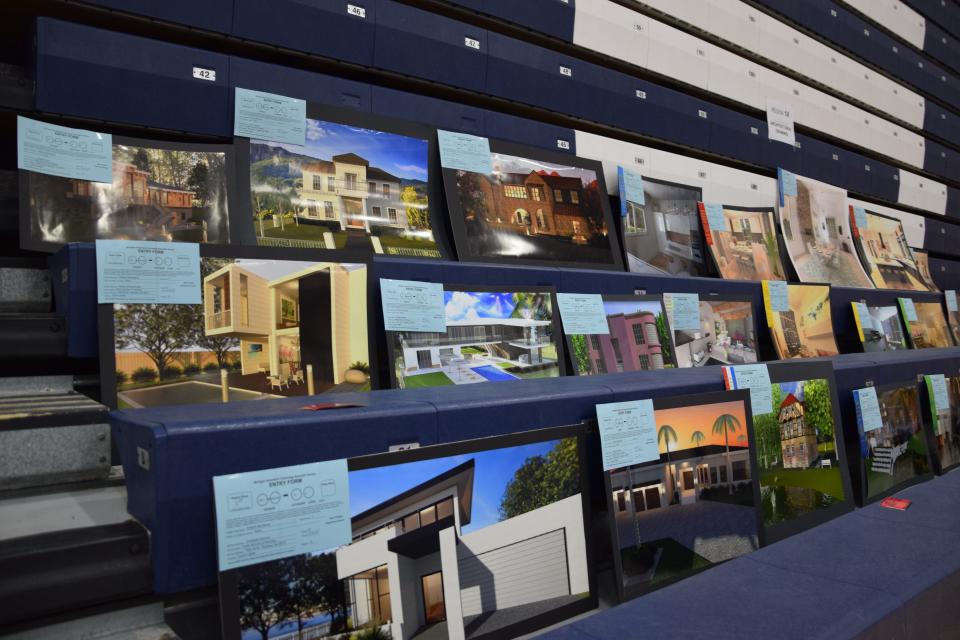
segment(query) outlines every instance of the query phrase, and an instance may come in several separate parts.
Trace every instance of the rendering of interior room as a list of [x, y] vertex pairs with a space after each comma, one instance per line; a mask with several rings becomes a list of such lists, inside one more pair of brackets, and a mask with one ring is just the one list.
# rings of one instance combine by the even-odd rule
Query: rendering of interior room
[[858, 235], [856, 239], [871, 279], [877, 288], [924, 291], [930, 289], [914, 259], [912, 251], [907, 242], [902, 223], [897, 219], [867, 211], [864, 216], [868, 224], [863, 228], [857, 227]]
[[531, 292], [444, 291], [447, 332], [393, 332], [394, 368], [397, 385], [402, 388], [455, 385], [518, 380], [528, 378], [556, 377], [560, 375], [551, 294]]
[[711, 228], [707, 244], [722, 277], [726, 279], [757, 280], [785, 280], [785, 273], [779, 252], [773, 209], [740, 209], [732, 207], [723, 207], [724, 227], [719, 229]]
[[114, 316], [116, 355], [119, 406], [137, 407], [198, 402], [216, 402], [233, 401], [336, 391], [369, 389], [366, 305], [366, 267], [361, 264], [203, 258], [202, 305], [116, 305]]
[[910, 348], [900, 319], [900, 315], [896, 305], [884, 306], [865, 306], [867, 313], [864, 317], [861, 313], [864, 307], [853, 304], [853, 310], [863, 335], [863, 347], [865, 352], [891, 351]]
[[673, 331], [674, 348], [678, 367], [699, 367], [707, 365], [731, 365], [755, 363], [758, 359], [755, 324], [750, 301], [730, 301], [701, 299], [699, 303], [700, 315], [700, 331]]
[[913, 305], [916, 311], [917, 321], [910, 321], [904, 317], [909, 333], [912, 348], [916, 349], [949, 347], [954, 345], [941, 302], [924, 302], [914, 301]]
[[659, 461], [609, 471], [611, 513], [625, 591], [637, 593], [660, 587], [715, 564], [747, 553], [758, 548], [758, 524], [753, 492], [748, 429], [742, 400], [655, 410], [655, 418], [660, 456]]
[[828, 286], [790, 284], [788, 288], [788, 310], [775, 312], [768, 319], [775, 348], [782, 359], [815, 357], [835, 355], [839, 353], [834, 336], [831, 317], [829, 296], [830, 290]]
[[627, 215], [623, 222], [623, 239], [630, 272], [665, 273], [675, 275], [706, 275], [708, 270], [703, 245], [698, 203], [702, 196], [700, 188], [644, 178], [644, 204], [627, 202]]
[[782, 195], [782, 204], [779, 209], [780, 223], [787, 250], [800, 281], [807, 283], [831, 283], [838, 286], [873, 288], [856, 252], [850, 231], [848, 207], [845, 190], [814, 180], [796, 176], [796, 195]]
[[923, 424], [917, 384], [879, 388], [877, 394], [882, 420], [882, 428], [862, 432], [867, 454], [864, 459], [864, 471], [866, 479], [865, 495], [867, 499], [894, 488], [915, 477], [930, 472], [927, 443], [923, 433]]

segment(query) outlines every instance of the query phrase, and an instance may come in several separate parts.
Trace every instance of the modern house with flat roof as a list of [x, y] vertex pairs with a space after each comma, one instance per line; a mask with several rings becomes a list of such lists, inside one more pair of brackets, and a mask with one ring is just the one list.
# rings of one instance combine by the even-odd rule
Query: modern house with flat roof
[[302, 166], [302, 185], [299, 191], [300, 204], [297, 214], [301, 220], [334, 223], [342, 230], [357, 229], [369, 232], [372, 226], [384, 226], [404, 229], [408, 228], [406, 209], [401, 197], [401, 179], [379, 168], [371, 166], [365, 158], [353, 153], [334, 155], [331, 160], [319, 160]]
[[234, 336], [240, 340], [241, 371], [243, 375], [262, 373], [282, 379], [304, 373], [308, 364], [312, 365], [315, 382], [328, 385], [340, 384], [352, 362], [368, 360], [366, 313], [366, 270], [361, 266], [321, 263], [272, 279], [257, 273], [257, 263], [230, 263], [205, 277], [202, 290], [206, 336]]
[[591, 370], [593, 374], [660, 369], [664, 368], [662, 348], [656, 323], [656, 315], [648, 310], [627, 314], [615, 314], [607, 316], [609, 335], [589, 335], [587, 342]]
[[336, 550], [338, 578], [344, 581], [354, 628], [376, 623], [388, 627], [394, 640], [407, 640], [429, 625], [444, 625], [447, 638], [458, 640], [484, 636], [483, 628], [496, 627], [501, 634], [513, 623], [540, 611], [535, 604], [555, 598], [574, 598], [589, 591], [582, 499], [580, 493], [469, 533], [462, 531], [472, 521], [475, 462], [471, 459], [352, 517], [353, 542]]
[[553, 361], [544, 358], [543, 349], [554, 344], [546, 329], [552, 325], [552, 320], [544, 320], [517, 318], [473, 318], [467, 320], [447, 321], [447, 333], [420, 332], [404, 333], [400, 341], [405, 371], [410, 372], [447, 367], [459, 361], [475, 361], [480, 364], [484, 354], [520, 367], [538, 365]]

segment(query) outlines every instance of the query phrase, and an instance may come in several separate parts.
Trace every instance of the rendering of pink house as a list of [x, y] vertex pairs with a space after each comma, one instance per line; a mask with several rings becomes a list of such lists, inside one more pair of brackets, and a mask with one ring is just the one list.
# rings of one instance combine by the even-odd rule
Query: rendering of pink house
[[587, 342], [591, 370], [593, 374], [660, 369], [664, 369], [664, 360], [656, 322], [656, 315], [648, 311], [640, 311], [629, 314], [613, 314], [607, 316], [609, 335], [589, 335]]

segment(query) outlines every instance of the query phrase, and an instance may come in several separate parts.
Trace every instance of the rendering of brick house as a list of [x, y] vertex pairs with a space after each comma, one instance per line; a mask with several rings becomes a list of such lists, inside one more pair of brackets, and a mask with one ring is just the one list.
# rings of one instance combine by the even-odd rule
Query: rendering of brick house
[[[533, 171], [527, 174], [517, 173], [500, 173], [498, 181], [492, 181], [486, 176], [479, 176], [479, 186], [487, 207], [485, 221], [490, 228], [530, 236], [537, 235], [569, 238], [576, 244], [586, 244], [591, 234], [586, 217], [581, 205], [584, 200], [584, 188], [580, 178]], [[476, 216], [477, 212], [467, 210], [466, 215], [468, 220]]]
[[302, 185], [298, 192], [300, 200], [297, 216], [304, 221], [323, 221], [337, 224], [340, 230], [356, 229], [370, 232], [371, 226], [384, 226], [402, 229], [408, 228], [406, 209], [401, 199], [401, 179], [379, 168], [370, 166], [367, 160], [353, 153], [334, 155], [330, 161], [318, 160], [302, 166]]
[[204, 278], [202, 295], [203, 299], [206, 336], [235, 336], [240, 342], [241, 373], [245, 375], [260, 374], [287, 380], [304, 372], [307, 364], [311, 364], [315, 380], [324, 385], [340, 384], [352, 362], [367, 360], [365, 271], [336, 264], [322, 263], [272, 279], [261, 276], [242, 264], [233, 263], [225, 266]]
[[[198, 226], [192, 222], [194, 192], [151, 180], [149, 171], [142, 170], [130, 163], [113, 162], [114, 189], [110, 197], [119, 197], [113, 209], [122, 219], [113, 223], [122, 235], [124, 226], [141, 227], [132, 237], [143, 236], [145, 230], [149, 236], [163, 235], [170, 236], [175, 231]], [[79, 180], [69, 180], [71, 189], [66, 195], [67, 199], [79, 203], [88, 203], [91, 216], [99, 215], [100, 205], [95, 201], [98, 196], [96, 183]], [[201, 242], [206, 242], [206, 223], [202, 223], [203, 235]]]
[[470, 630], [478, 622], [504, 615], [504, 625], [542, 611], [538, 603], [566, 599], [573, 600], [589, 591], [582, 499], [580, 493], [467, 533], [461, 530], [472, 522], [475, 462], [473, 458], [352, 517], [353, 542], [336, 550], [337, 577], [344, 581], [354, 628], [374, 623], [386, 626], [394, 640], [408, 640], [426, 626], [439, 625], [437, 637], [462, 640], [473, 635]]
[[656, 315], [648, 311], [626, 314], [616, 314], [607, 316], [609, 335], [589, 335], [587, 342], [591, 370], [593, 374], [660, 369], [664, 368], [662, 349], [656, 323]]
[[777, 418], [780, 427], [783, 468], [807, 468], [818, 458], [817, 436], [815, 428], [807, 424], [805, 420], [803, 404], [792, 394], [788, 394], [781, 402]]

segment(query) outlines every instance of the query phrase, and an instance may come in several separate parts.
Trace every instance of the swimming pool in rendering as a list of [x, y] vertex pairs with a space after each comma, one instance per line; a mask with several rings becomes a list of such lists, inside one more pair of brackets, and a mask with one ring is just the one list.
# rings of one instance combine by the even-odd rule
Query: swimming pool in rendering
[[497, 381], [516, 380], [518, 377], [508, 373], [497, 367], [489, 365], [473, 368], [471, 370], [481, 376], [490, 381]]

